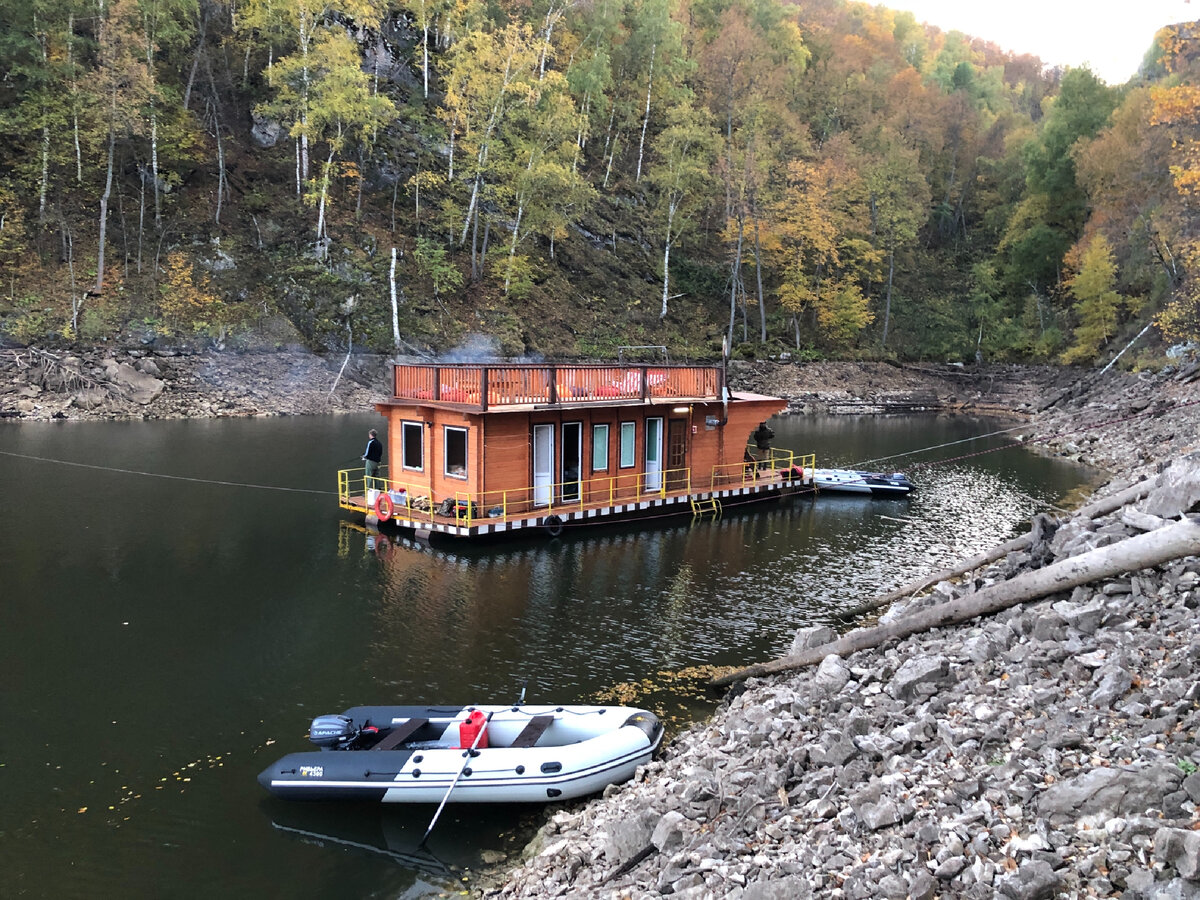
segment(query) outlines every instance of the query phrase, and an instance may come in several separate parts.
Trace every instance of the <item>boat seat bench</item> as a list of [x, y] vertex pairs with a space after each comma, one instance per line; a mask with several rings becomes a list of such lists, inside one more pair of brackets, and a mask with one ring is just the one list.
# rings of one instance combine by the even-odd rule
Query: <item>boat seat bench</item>
[[401, 724], [394, 727], [376, 744], [370, 749], [374, 750], [392, 750], [405, 742], [417, 731], [428, 723], [429, 719], [413, 717]]
[[526, 725], [510, 746], [514, 748], [531, 748], [547, 729], [555, 718], [550, 715], [539, 715], [533, 717]]

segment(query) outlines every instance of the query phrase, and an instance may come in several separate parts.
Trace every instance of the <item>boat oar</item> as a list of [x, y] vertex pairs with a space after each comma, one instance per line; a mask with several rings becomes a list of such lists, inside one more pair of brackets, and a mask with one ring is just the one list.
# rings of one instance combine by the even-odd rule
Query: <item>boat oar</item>
[[421, 841], [417, 846], [420, 848], [424, 846], [435, 826], [452, 792], [475, 754], [477, 746], [485, 733], [493, 715], [494, 710], [487, 714], [483, 725], [479, 730], [471, 746], [465, 754], [465, 760], [442, 799]]
[[[451, 794], [476, 752], [476, 747], [486, 732], [495, 710], [487, 714], [483, 725], [479, 730], [471, 746], [466, 753], [464, 762], [442, 799], [421, 841], [418, 845], [418, 849], [424, 846], [428, 838], [431, 834]], [[514, 709], [520, 706], [524, 701], [526, 691], [527, 679], [522, 684], [520, 695]]]

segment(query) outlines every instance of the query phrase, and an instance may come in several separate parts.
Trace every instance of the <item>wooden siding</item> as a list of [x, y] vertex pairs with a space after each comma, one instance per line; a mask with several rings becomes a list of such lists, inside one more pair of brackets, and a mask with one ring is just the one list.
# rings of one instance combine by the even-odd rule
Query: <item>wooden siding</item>
[[[406, 405], [393, 401], [376, 406], [388, 421], [387, 463], [389, 480], [406, 484], [419, 495], [427, 495], [435, 503], [462, 493], [479, 496], [490, 507], [505, 490], [510, 503], [532, 504], [532, 426], [546, 423], [554, 426], [554, 505], [561, 505], [562, 459], [562, 424], [578, 422], [581, 426], [581, 479], [585, 503], [628, 500], [637, 496], [645, 468], [646, 418], [663, 419], [661, 466], [665, 474], [668, 469], [668, 440], [671, 419], [682, 420], [686, 441], [685, 466], [691, 470], [691, 490], [707, 489], [714, 468], [741, 463], [750, 436], [759, 423], [785, 408], [785, 401], [766, 397], [730, 401], [727, 422], [718, 425], [726, 410], [719, 401], [689, 404], [685, 413], [668, 404], [586, 406], [549, 410], [477, 413], [428, 405]], [[445, 426], [467, 429], [467, 478], [448, 477], [444, 472]], [[403, 468], [402, 422], [422, 422], [424, 471], [418, 473]], [[592, 471], [593, 425], [608, 424], [608, 468]], [[623, 469], [619, 465], [621, 422], [635, 422], [634, 466]], [[670, 490], [683, 490], [687, 485], [665, 475]]]

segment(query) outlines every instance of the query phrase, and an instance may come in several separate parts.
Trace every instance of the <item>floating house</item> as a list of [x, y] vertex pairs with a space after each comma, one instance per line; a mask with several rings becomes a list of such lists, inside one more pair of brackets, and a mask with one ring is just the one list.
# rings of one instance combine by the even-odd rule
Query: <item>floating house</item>
[[388, 421], [384, 464], [379, 477], [366, 478], [363, 468], [339, 471], [339, 505], [377, 522], [390, 522], [424, 536], [484, 537], [533, 530], [555, 535], [579, 527], [642, 517], [720, 512], [722, 505], [777, 498], [811, 485], [814, 460], [787, 451], [757, 449], [749, 439], [759, 424], [787, 406], [781, 398], [728, 390], [722, 365], [628, 365], [489, 363], [485, 364], [395, 365], [391, 397], [374, 408]]

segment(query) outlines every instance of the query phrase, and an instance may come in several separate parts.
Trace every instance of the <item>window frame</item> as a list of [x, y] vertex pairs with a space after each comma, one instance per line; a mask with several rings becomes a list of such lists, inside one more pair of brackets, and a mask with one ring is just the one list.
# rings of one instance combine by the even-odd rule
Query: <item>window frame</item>
[[[419, 421], [401, 420], [401, 457], [402, 469], [406, 471], [424, 472], [424, 424]], [[408, 464], [408, 450], [411, 445], [410, 436], [414, 433], [411, 429], [415, 429], [417, 454], [419, 458], [419, 465], [413, 466]]]
[[[626, 421], [620, 423], [620, 433], [618, 453], [618, 465], [620, 469], [627, 469], [637, 467], [637, 421]], [[626, 461], [625, 433], [631, 434], [628, 461]]]
[[[610, 449], [609, 445], [610, 423], [594, 423], [592, 427], [591, 472], [608, 472], [610, 463]], [[603, 450], [603, 466], [597, 466], [597, 450]], [[604, 434], [602, 439], [597, 436], [602, 432]]]
[[[443, 425], [443, 475], [448, 478], [452, 478], [466, 481], [468, 477], [469, 449], [469, 429], [461, 426]], [[462, 440], [462, 466], [463, 470], [461, 474], [450, 472], [451, 434], [457, 435], [461, 434]]]

